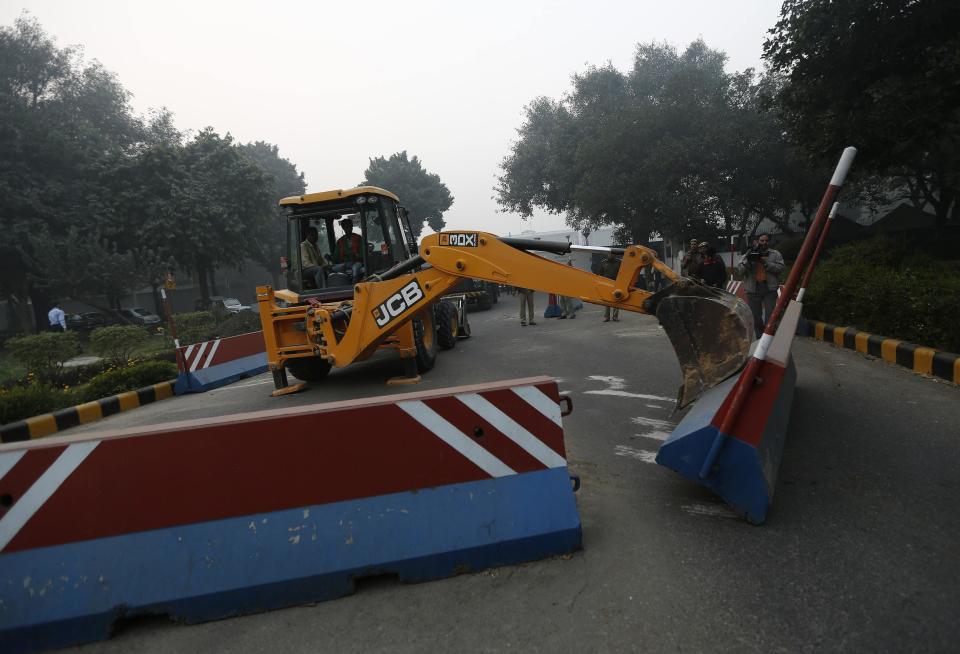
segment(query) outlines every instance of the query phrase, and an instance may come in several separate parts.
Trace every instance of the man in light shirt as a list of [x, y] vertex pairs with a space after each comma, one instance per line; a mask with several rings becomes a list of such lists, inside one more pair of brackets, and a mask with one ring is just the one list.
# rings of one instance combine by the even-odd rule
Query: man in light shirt
[[65, 318], [65, 312], [59, 308], [58, 303], [54, 302], [53, 306], [48, 313], [49, 327], [50, 330], [60, 332], [64, 332], [67, 330]]
[[304, 241], [300, 245], [301, 262], [304, 279], [314, 279], [315, 288], [320, 289], [326, 287], [325, 274], [325, 268], [329, 265], [325, 260], [317, 245], [318, 237], [318, 230], [314, 227], [309, 227]]

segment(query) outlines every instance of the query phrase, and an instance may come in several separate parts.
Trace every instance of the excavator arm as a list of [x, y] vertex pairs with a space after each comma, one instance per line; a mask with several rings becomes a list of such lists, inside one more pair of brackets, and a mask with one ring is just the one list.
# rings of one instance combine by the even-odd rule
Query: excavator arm
[[[421, 242], [419, 255], [354, 286], [354, 299], [342, 303], [290, 308], [278, 307], [268, 286], [258, 290], [271, 368], [283, 365], [283, 359], [298, 356], [318, 356], [338, 368], [365, 358], [389, 339], [395, 339], [401, 356], [412, 357], [411, 321], [418, 317], [429, 321], [427, 310], [465, 277], [575, 297], [585, 302], [658, 316], [679, 358], [684, 379], [678, 395], [678, 406], [686, 405], [706, 390], [739, 370], [748, 359], [753, 327], [749, 308], [735, 296], [680, 277], [658, 259], [650, 248], [633, 245], [622, 248], [607, 248], [498, 237], [485, 232], [446, 232], [427, 236]], [[567, 253], [579, 250], [612, 254], [623, 259], [616, 279], [610, 279], [538, 256], [533, 251]], [[650, 265], [673, 282], [655, 294], [636, 287], [637, 274]], [[298, 315], [303, 308], [305, 339], [291, 332]], [[266, 328], [271, 315], [271, 325], [288, 325], [268, 335]]]

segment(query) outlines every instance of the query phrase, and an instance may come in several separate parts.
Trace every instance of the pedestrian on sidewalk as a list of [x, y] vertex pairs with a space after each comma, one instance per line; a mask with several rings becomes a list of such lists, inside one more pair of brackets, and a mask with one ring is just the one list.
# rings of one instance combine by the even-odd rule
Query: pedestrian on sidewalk
[[61, 332], [66, 332], [67, 328], [65, 318], [65, 313], [59, 306], [58, 302], [54, 301], [52, 308], [48, 311], [49, 330], [63, 333]]
[[520, 316], [521, 326], [525, 326], [528, 324], [527, 315], [527, 311], [529, 311], [529, 325], [536, 325], [534, 307], [533, 290], [524, 288], [517, 288], [520, 301]]

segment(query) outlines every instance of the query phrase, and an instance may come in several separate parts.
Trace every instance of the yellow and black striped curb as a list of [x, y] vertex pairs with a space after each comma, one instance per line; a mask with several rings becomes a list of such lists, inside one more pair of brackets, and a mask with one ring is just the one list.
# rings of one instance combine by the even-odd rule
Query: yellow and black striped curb
[[809, 327], [815, 339], [881, 358], [886, 361], [909, 368], [916, 372], [932, 375], [952, 382], [960, 384], [960, 355], [950, 353], [910, 343], [896, 339], [879, 336], [847, 327], [839, 327], [822, 322], [808, 321]]
[[105, 398], [0, 426], [0, 442], [7, 443], [41, 438], [78, 425], [93, 422], [118, 413], [173, 396], [173, 390], [176, 380], [171, 380]]

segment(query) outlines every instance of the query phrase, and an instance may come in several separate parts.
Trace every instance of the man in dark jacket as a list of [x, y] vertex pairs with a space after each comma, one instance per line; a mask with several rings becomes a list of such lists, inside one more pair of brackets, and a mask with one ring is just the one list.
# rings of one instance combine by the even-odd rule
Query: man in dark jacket
[[701, 242], [699, 248], [702, 259], [700, 266], [700, 277], [706, 285], [718, 288], [724, 288], [726, 282], [727, 274], [726, 267], [723, 261], [716, 256], [716, 249], [706, 242]]

